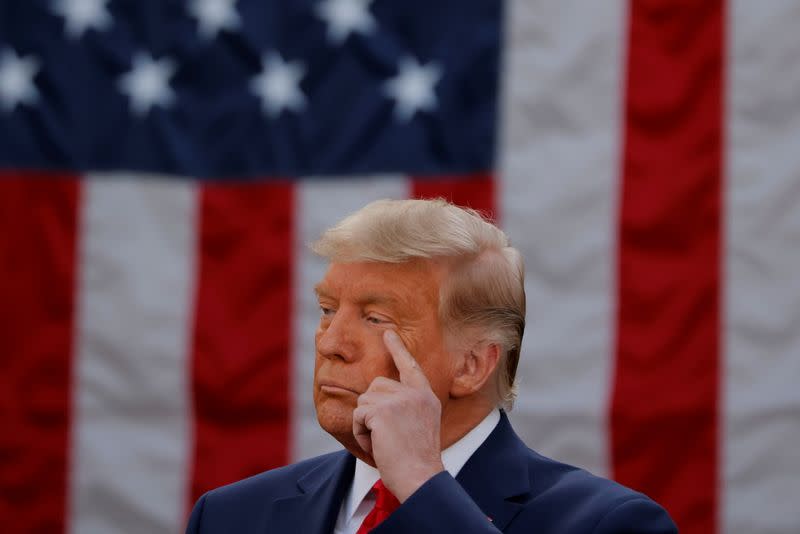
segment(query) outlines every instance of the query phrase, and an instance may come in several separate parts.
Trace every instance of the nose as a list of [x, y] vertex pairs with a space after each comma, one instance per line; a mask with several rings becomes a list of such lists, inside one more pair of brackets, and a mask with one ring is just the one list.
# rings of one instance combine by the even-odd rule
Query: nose
[[340, 309], [334, 313], [333, 317], [325, 325], [325, 320], [321, 321], [316, 338], [316, 348], [318, 353], [323, 357], [331, 359], [338, 359], [346, 361], [352, 361], [357, 352], [356, 347], [356, 341], [353, 330], [355, 318], [348, 318], [345, 310]]

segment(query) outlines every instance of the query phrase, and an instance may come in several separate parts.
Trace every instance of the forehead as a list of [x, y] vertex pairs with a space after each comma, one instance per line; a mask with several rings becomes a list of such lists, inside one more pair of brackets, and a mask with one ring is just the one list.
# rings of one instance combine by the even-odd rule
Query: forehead
[[419, 259], [401, 263], [358, 262], [348, 263], [331, 263], [325, 275], [315, 288], [318, 294], [339, 299], [368, 300], [380, 300], [390, 304], [413, 307], [425, 304], [438, 306], [439, 289], [443, 273], [442, 268], [432, 261]]

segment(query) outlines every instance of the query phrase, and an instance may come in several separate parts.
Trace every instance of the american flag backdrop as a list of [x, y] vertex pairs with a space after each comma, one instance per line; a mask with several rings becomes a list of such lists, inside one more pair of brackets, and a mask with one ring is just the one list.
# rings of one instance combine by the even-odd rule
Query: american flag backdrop
[[318, 309], [311, 289], [326, 267], [306, 247], [324, 228], [373, 199], [443, 196], [493, 215], [526, 257], [528, 314], [513, 423], [530, 447], [645, 492], [665, 506], [684, 533], [797, 533], [800, 525], [800, 0], [515, 0], [188, 0], [0, 0], [0, 532], [173, 533], [181, 531], [193, 501], [210, 488], [338, 447], [317, 425], [310, 396]]

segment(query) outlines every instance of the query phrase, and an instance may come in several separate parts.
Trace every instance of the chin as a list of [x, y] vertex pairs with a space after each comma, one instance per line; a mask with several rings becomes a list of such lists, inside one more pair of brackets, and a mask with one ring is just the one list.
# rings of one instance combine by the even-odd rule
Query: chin
[[348, 436], [352, 437], [353, 430], [352, 413], [354, 408], [337, 399], [327, 398], [322, 398], [316, 404], [316, 411], [317, 417], [320, 427], [342, 443], [340, 436]]
[[317, 418], [321, 428], [327, 432], [333, 437], [346, 449], [352, 454], [374, 467], [375, 463], [371, 456], [361, 449], [353, 434], [352, 415], [353, 408], [336, 399], [327, 399], [316, 403]]

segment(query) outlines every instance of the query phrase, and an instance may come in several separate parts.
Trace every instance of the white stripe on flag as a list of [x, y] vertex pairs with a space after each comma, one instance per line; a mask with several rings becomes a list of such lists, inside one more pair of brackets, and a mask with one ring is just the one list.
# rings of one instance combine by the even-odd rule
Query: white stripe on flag
[[512, 417], [527, 444], [545, 453], [605, 475], [609, 472], [607, 410], [613, 356], [616, 218], [620, 144], [620, 110], [624, 60], [625, 14], [624, 1], [612, 2], [586, 16], [586, 3], [575, 0], [559, 3], [518, 1], [510, 4], [506, 26], [509, 30], [506, 56], [499, 216], [513, 243], [520, 247], [526, 260], [527, 324], [518, 376], [521, 393]]
[[727, 196], [726, 200], [725, 295], [723, 402], [723, 443], [721, 531], [728, 534], [797, 532], [800, 527], [800, 388], [800, 299], [800, 169], [800, 153], [797, 134], [800, 129], [800, 34], [797, 29], [800, 7], [796, 1], [756, 2], [737, 0], [730, 3], [731, 34], [728, 62]]
[[187, 181], [169, 181], [151, 177], [116, 175], [93, 175], [84, 181], [79, 260], [75, 375], [73, 389], [74, 417], [69, 531], [78, 534], [125, 532], [180, 532], [186, 508], [187, 468], [189, 444], [188, 338], [192, 322], [196, 204], [195, 187]]
[[308, 247], [329, 226], [373, 200], [387, 198], [407, 198], [409, 194], [407, 177], [399, 175], [357, 177], [345, 177], [339, 178], [327, 177], [323, 179], [310, 178], [298, 183], [296, 194], [295, 257], [296, 264], [294, 290], [293, 353], [292, 358], [293, 385], [292, 392], [292, 460], [296, 461], [340, 448], [337, 442], [320, 428], [316, 419], [312, 396], [313, 375], [315, 354], [314, 336], [319, 318], [319, 309], [312, 287], [323, 278], [328, 263], [315, 256]]

